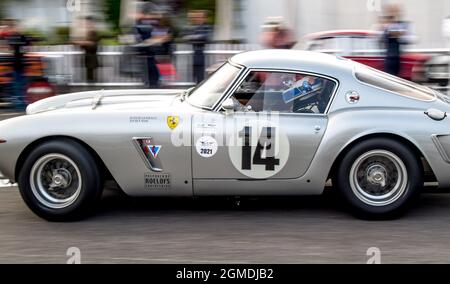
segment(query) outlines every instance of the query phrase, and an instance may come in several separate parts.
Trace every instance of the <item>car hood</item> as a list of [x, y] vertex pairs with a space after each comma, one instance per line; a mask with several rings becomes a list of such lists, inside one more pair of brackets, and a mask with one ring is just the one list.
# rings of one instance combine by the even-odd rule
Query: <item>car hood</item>
[[64, 109], [73, 109], [89, 107], [94, 110], [98, 107], [117, 108], [139, 108], [144, 107], [158, 108], [170, 105], [176, 96], [182, 94], [185, 90], [178, 90], [156, 89], [154, 90], [114, 90], [104, 91], [106, 90], [74, 93], [57, 96], [41, 100], [28, 106], [26, 112], [28, 114], [34, 114]]

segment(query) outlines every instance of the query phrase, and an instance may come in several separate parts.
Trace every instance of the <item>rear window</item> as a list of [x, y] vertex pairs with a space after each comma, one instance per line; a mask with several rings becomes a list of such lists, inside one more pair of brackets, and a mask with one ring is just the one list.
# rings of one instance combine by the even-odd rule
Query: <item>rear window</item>
[[436, 96], [435, 92], [429, 88], [400, 78], [380, 71], [366, 66], [361, 64], [355, 64], [355, 74], [357, 79], [362, 82], [400, 95], [419, 100], [428, 101], [434, 100]]

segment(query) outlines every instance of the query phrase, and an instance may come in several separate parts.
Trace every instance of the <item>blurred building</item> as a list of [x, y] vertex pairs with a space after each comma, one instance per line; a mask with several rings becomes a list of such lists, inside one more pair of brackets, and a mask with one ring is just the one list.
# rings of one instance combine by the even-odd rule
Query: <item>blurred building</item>
[[22, 26], [31, 29], [38, 29], [42, 31], [49, 31], [56, 26], [69, 26], [72, 20], [72, 13], [66, 8], [67, 0], [28, 0], [26, 1], [9, 1], [2, 3], [2, 7], [5, 11], [1, 12], [8, 17], [20, 20]]
[[380, 8], [383, 4], [392, 3], [402, 4], [404, 11], [404, 20], [413, 22], [419, 41], [417, 47], [442, 47], [446, 43], [442, 36], [442, 20], [450, 14], [450, 0], [442, 0], [425, 1], [421, 0], [345, 0], [217, 0], [217, 19], [215, 35], [217, 40], [229, 40], [244, 39], [250, 43], [259, 43], [261, 27], [268, 17], [282, 17], [289, 28], [293, 29], [298, 38], [312, 32], [335, 29], [369, 29], [374, 28], [380, 14]]
[[[216, 0], [216, 14], [215, 39], [227, 41], [232, 40], [243, 40], [249, 43], [259, 43], [261, 28], [268, 17], [280, 17], [284, 19], [287, 26], [293, 30], [298, 38], [308, 33], [333, 29], [372, 29], [377, 22], [380, 13], [379, 9], [385, 3], [401, 3], [404, 8], [404, 19], [413, 22], [419, 40], [418, 47], [441, 47], [445, 45], [445, 41], [442, 35], [442, 20], [450, 14], [450, 0], [435, 0], [431, 1], [417, 0]], [[77, 36], [84, 33], [75, 19], [89, 15], [101, 19], [103, 15], [103, 0], [9, 0], [1, 3], [2, 13], [8, 17], [19, 19], [25, 28], [36, 29], [44, 31], [50, 31], [55, 27], [71, 27], [72, 36]], [[122, 15], [121, 20], [122, 25], [132, 25], [136, 11], [135, 0], [121, 0]], [[159, 3], [170, 2], [169, 0], [153, 0]]]
[[43, 32], [50, 32], [56, 27], [66, 27], [71, 28], [71, 37], [77, 37], [81, 36], [85, 33], [80, 26], [79, 19], [88, 16], [94, 16], [98, 19], [103, 19], [103, 6], [101, 1], [95, 0], [31, 0], [21, 1], [18, 0], [2, 3], [3, 13], [9, 18], [18, 19], [22, 28], [28, 29], [39, 30]]

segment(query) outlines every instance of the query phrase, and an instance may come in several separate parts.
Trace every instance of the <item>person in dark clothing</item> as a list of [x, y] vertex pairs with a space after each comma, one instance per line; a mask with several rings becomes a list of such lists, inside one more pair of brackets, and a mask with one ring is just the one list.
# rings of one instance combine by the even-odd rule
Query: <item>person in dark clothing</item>
[[194, 81], [197, 83], [203, 81], [205, 73], [205, 53], [204, 55], [205, 46], [209, 41], [212, 33], [212, 29], [210, 25], [207, 24], [207, 11], [201, 10], [197, 10], [195, 11], [190, 11], [188, 14], [188, 20], [191, 22], [192, 26], [188, 28], [185, 32], [184, 40], [192, 44], [194, 53], [193, 58], [193, 71]]
[[98, 55], [97, 57], [99, 38], [95, 26], [94, 18], [90, 17], [85, 18], [86, 32], [85, 40], [74, 42], [78, 45], [83, 49], [84, 53], [84, 62], [86, 73], [86, 79], [88, 83], [95, 83], [97, 79], [96, 71], [99, 66]]
[[145, 62], [144, 67], [145, 69], [143, 73], [144, 77], [144, 83], [149, 87], [158, 87], [160, 83], [160, 74], [158, 69], [156, 60], [155, 55], [155, 45], [159, 45], [159, 39], [153, 36], [154, 27], [157, 23], [158, 19], [156, 14], [148, 12], [144, 12], [138, 16], [136, 24], [134, 28], [136, 37], [137, 45], [140, 54], [145, 58]]
[[406, 44], [405, 40], [407, 33], [408, 27], [408, 23], [400, 21], [400, 7], [397, 5], [389, 5], [385, 7], [386, 16], [385, 17], [386, 22], [384, 30], [382, 39], [386, 50], [385, 67], [385, 71], [390, 74], [396, 76], [400, 76], [401, 70], [401, 59], [402, 51], [401, 49], [403, 44]]
[[172, 24], [170, 20], [166, 14], [161, 14], [161, 16], [158, 20], [154, 25], [152, 33], [152, 37], [159, 40], [159, 46], [155, 46], [155, 51], [156, 55], [161, 56], [172, 56], [172, 49], [174, 42], [174, 29]]
[[400, 76], [401, 66], [401, 45], [399, 39], [398, 32], [391, 29], [391, 27], [388, 27], [384, 34], [384, 41], [386, 48], [385, 71], [390, 74], [396, 76]]
[[26, 106], [24, 99], [26, 83], [25, 72], [25, 67], [26, 63], [25, 58], [25, 49], [30, 43], [28, 37], [23, 34], [21, 34], [17, 28], [17, 24], [15, 20], [7, 20], [7, 27], [5, 32], [4, 30], [4, 39], [6, 43], [9, 47], [13, 54], [13, 60], [12, 64], [13, 68], [13, 102], [16, 108], [22, 109]]

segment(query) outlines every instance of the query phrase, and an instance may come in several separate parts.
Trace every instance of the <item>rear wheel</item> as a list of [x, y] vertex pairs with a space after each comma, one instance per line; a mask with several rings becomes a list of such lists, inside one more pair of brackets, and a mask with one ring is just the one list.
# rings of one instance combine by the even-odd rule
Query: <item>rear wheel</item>
[[402, 213], [404, 213], [414, 199], [420, 192], [423, 186], [423, 172], [421, 168], [420, 160], [416, 157], [415, 153], [406, 146], [396, 141], [382, 138], [377, 138], [361, 142], [353, 147], [344, 157], [338, 170], [337, 179], [337, 186], [344, 199], [349, 203], [356, 213], [362, 217], [371, 218], [379, 218], [394, 217]]
[[90, 212], [101, 195], [102, 189], [102, 179], [96, 161], [92, 156], [83, 146], [76, 142], [69, 139], [60, 139], [60, 140], [43, 143], [32, 150], [28, 157], [25, 161], [19, 175], [19, 189], [24, 200], [30, 209], [41, 217], [51, 221], [67, 221], [79, 219], [85, 216]]

